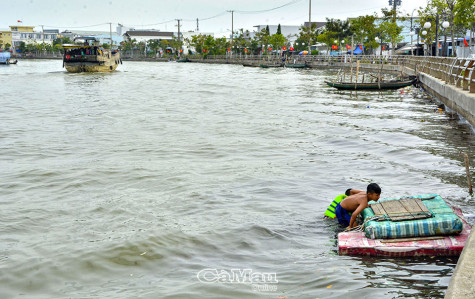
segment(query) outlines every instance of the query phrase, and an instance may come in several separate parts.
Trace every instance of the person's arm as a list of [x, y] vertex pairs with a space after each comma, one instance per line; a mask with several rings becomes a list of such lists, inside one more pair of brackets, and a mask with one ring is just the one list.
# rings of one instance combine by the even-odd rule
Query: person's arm
[[356, 219], [359, 214], [366, 208], [366, 205], [362, 203], [360, 203], [356, 210], [352, 213], [349, 226], [348, 228], [352, 228], [356, 226]]

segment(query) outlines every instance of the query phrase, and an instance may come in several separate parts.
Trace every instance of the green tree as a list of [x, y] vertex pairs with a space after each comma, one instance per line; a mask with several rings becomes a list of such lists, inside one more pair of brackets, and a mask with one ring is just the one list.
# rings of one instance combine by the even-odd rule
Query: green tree
[[25, 42], [21, 41], [18, 48], [19, 48], [19, 49], [21, 53], [25, 53], [26, 51], [26, 46]]
[[317, 28], [316, 23], [311, 23], [311, 25], [309, 26], [301, 26], [299, 29], [299, 33], [298, 40], [301, 42], [297, 42], [300, 44], [304, 42], [307, 44], [308, 51], [310, 51], [310, 47], [317, 39]]
[[474, 11], [475, 5], [475, 0], [460, 0], [455, 7], [455, 12], [454, 23], [461, 26], [462, 28], [469, 29], [471, 33], [471, 41], [474, 36], [475, 30], [475, 15]]
[[74, 44], [74, 42], [68, 37], [60, 37], [53, 40], [53, 45], [55, 45], [60, 44], [58, 45], [67, 44]]
[[[266, 30], [266, 28], [263, 28], [259, 33], [258, 31], [255, 35], [255, 39], [259, 45], [261, 47], [259, 48], [265, 47], [266, 50], [268, 48], [269, 40], [270, 37], [268, 33], [268, 25]], [[266, 53], [267, 51], [263, 52]]]
[[[375, 24], [376, 19], [376, 15], [366, 15], [364, 16], [360, 16], [351, 20], [350, 23], [350, 30], [352, 33], [351, 37], [356, 44], [363, 43], [364, 47], [372, 49], [372, 50], [378, 46], [378, 44], [375, 40], [375, 38], [378, 34], [377, 26]], [[348, 36], [348, 43], [350, 43], [350, 36]]]
[[277, 50], [278, 49], [282, 49], [282, 48], [286, 43], [287, 41], [285, 37], [280, 33], [281, 34], [277, 33], [272, 35], [269, 37], [269, 43], [274, 46], [272, 47]]
[[[404, 27], [397, 25], [396, 21], [398, 12], [394, 10], [388, 10], [386, 7], [381, 10], [383, 15], [382, 19], [383, 21], [379, 24], [378, 29], [380, 35], [384, 41], [390, 41], [392, 45], [392, 53], [394, 56], [396, 44], [404, 39], [401, 34]], [[399, 18], [400, 20], [404, 20], [404, 18]]]
[[195, 35], [191, 36], [191, 40], [189, 42], [190, 45], [195, 48], [196, 52], [201, 54], [205, 53], [203, 51], [205, 44], [206, 40], [208, 36], [201, 34], [197, 35]]
[[281, 29], [281, 27], [280, 22], [278, 25], [276, 34], [282, 34]]
[[232, 51], [234, 52], [242, 54], [244, 53], [244, 49], [248, 46], [247, 45], [246, 37], [249, 36], [249, 31], [244, 32], [244, 31], [242, 28], [238, 30], [239, 34], [238, 36], [234, 38], [234, 42], [233, 47], [236, 48]]
[[158, 54], [161, 47], [161, 40], [159, 39], [152, 39], [148, 41], [148, 46], [152, 51], [154, 54], [154, 56]]

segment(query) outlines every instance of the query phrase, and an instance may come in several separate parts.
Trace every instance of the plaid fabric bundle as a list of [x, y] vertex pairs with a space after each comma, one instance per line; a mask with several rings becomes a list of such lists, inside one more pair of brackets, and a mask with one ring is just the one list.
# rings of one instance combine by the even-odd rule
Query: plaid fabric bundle
[[[371, 220], [366, 222], [365, 227], [365, 237], [373, 239], [389, 239], [432, 236], [439, 235], [448, 235], [459, 234], [463, 228], [463, 223], [459, 218], [440, 196], [435, 194], [428, 194], [412, 196], [423, 199], [423, 202], [434, 217], [424, 219], [400, 221], [395, 222], [391, 221], [377, 221]], [[366, 208], [362, 213], [364, 219], [375, 216], [374, 211], [370, 208]], [[394, 199], [383, 199], [378, 202], [388, 200], [396, 200]], [[424, 198], [429, 198], [434, 197], [433, 199], [424, 200]]]

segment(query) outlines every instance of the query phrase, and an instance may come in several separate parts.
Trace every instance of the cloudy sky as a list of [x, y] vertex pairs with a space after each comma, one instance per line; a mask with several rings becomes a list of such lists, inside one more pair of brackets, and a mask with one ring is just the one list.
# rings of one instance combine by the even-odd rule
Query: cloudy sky
[[[276, 24], [289, 25], [300, 25], [309, 18], [309, 0], [158, 0], [81, 0], [77, 1], [39, 0], [13, 0], [3, 2], [0, 11], [0, 29], [8, 29], [10, 25], [18, 24], [18, 20], [22, 21], [22, 25], [36, 26], [43, 25], [45, 29], [76, 30], [109, 30], [108, 23], [112, 23], [114, 29], [118, 23], [138, 29], [156, 29], [164, 31], [176, 31], [177, 19], [181, 19], [181, 30], [185, 31], [196, 30], [198, 17], [200, 32], [227, 33], [231, 28], [231, 15], [230, 11], [234, 11], [234, 29], [242, 28], [252, 30], [254, 25]], [[312, 0], [312, 21], [324, 21], [326, 17], [344, 19], [352, 17], [380, 12], [382, 7], [389, 7], [388, 0], [367, 0], [363, 1], [341, 0]], [[426, 5], [427, 0], [402, 0], [402, 11], [411, 14], [413, 10]], [[40, 26], [35, 29], [40, 32]]]

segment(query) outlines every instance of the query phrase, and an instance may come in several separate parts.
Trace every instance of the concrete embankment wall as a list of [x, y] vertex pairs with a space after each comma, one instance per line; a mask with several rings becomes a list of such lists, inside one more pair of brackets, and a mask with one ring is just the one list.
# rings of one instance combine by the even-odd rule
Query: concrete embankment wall
[[449, 85], [438, 79], [423, 73], [419, 74], [419, 79], [423, 87], [432, 95], [443, 102], [446, 106], [460, 114], [463, 117], [473, 126], [475, 126], [475, 94], [471, 93], [467, 90], [463, 90], [453, 85]]
[[445, 297], [447, 299], [475, 298], [475, 237], [472, 229], [470, 236], [465, 245], [456, 267], [453, 274], [447, 291]]

